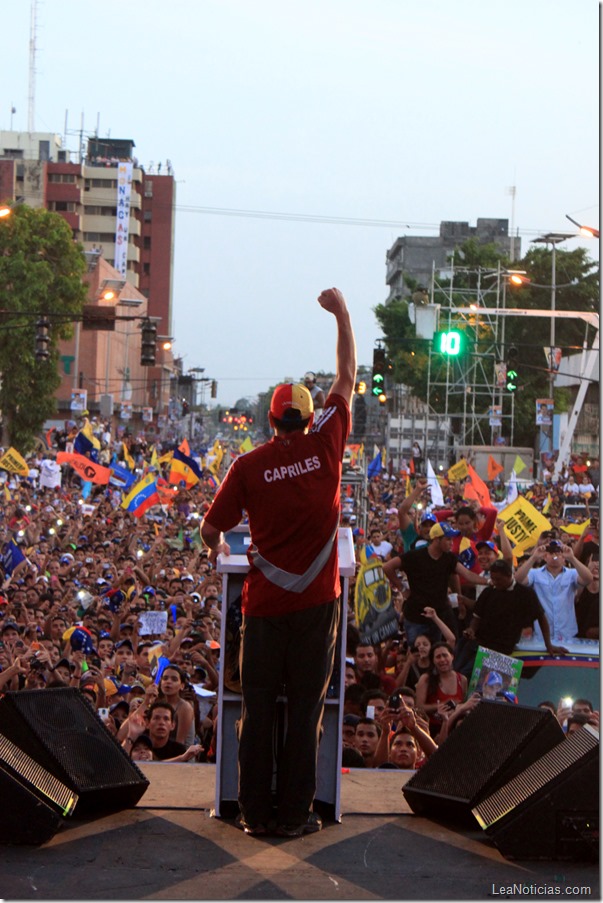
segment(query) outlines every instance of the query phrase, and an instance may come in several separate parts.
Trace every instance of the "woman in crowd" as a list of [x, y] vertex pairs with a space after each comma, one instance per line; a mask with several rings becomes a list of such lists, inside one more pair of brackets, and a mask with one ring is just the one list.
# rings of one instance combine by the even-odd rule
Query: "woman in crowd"
[[[420, 634], [415, 641], [414, 645], [410, 647], [401, 669], [396, 678], [396, 687], [406, 686], [415, 689], [419, 680], [423, 674], [428, 674], [432, 667], [432, 662], [430, 656], [432, 645], [430, 638], [425, 634]], [[434, 608], [426, 607], [423, 612], [424, 615], [434, 621], [440, 630], [445, 641], [454, 647], [455, 637], [453, 632], [437, 615]]]
[[160, 700], [168, 703], [174, 708], [175, 722], [175, 727], [172, 733], [172, 738], [188, 747], [195, 743], [195, 722], [193, 705], [181, 696], [185, 688], [185, 678], [182, 671], [177, 666], [170, 664], [163, 671], [160, 682]]
[[437, 734], [441, 727], [441, 717], [438, 713], [440, 705], [452, 710], [465, 698], [467, 687], [467, 679], [453, 669], [454, 652], [450, 644], [443, 642], [434, 643], [430, 651], [431, 671], [418, 679], [416, 690], [416, 701], [418, 706], [423, 708], [429, 716], [432, 735]]

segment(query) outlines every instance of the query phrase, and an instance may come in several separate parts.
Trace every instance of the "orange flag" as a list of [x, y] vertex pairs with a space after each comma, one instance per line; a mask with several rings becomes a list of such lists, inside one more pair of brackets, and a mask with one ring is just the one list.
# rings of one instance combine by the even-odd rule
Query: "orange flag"
[[488, 462], [488, 480], [491, 481], [495, 480], [497, 476], [500, 472], [504, 471], [504, 466], [495, 460], [492, 455], [489, 455]]
[[184, 438], [179, 446], [179, 450], [185, 454], [185, 455], [190, 456], [190, 449], [189, 444], [186, 438]]
[[98, 484], [108, 484], [111, 474], [111, 470], [90, 460], [89, 458], [75, 453], [71, 454], [64, 452], [58, 452], [56, 459], [59, 464], [65, 463], [73, 467], [76, 471], [84, 480]]
[[482, 507], [491, 507], [491, 502], [489, 492], [487, 487], [483, 480], [479, 477], [472, 465], [468, 465], [469, 478], [465, 484], [463, 494], [465, 498], [470, 498], [477, 499]]

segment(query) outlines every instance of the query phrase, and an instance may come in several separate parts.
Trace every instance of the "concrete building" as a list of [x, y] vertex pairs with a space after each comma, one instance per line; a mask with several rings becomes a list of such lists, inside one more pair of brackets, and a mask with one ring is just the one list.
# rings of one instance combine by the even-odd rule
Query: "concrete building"
[[[131, 289], [136, 293], [137, 315], [147, 315], [155, 320], [158, 336], [172, 337], [172, 289], [175, 207], [175, 180], [168, 161], [164, 174], [145, 173], [134, 155], [134, 140], [89, 137], [85, 157], [77, 162], [63, 146], [61, 136], [51, 133], [0, 132], [0, 201], [24, 203], [58, 212], [68, 223], [75, 239], [83, 245], [91, 261], [97, 261], [96, 273], [104, 273], [104, 279], [121, 285], [115, 299], [118, 305], [132, 305]], [[125, 346], [113, 337], [113, 351], [109, 357], [110, 377], [98, 374], [106, 374], [105, 333], [95, 330], [82, 340], [75, 378], [80, 388], [88, 388], [87, 382], [92, 381], [96, 387], [105, 380], [117, 403], [122, 392], [117, 374], [132, 368], [133, 344]], [[158, 340], [156, 368], [145, 368], [139, 384], [145, 386], [147, 395], [134, 400], [134, 406], [153, 406], [156, 415], [167, 413], [171, 380], [176, 376], [171, 350], [164, 350]], [[96, 280], [92, 278], [90, 302], [95, 303]], [[61, 348], [62, 357], [70, 357], [75, 348]], [[56, 394], [63, 405], [65, 390], [63, 386]], [[118, 351], [126, 347], [130, 356], [120, 358]]]
[[513, 260], [520, 256], [520, 239], [509, 235], [509, 224], [507, 219], [478, 218], [477, 225], [473, 227], [467, 222], [441, 221], [439, 236], [403, 236], [398, 238], [386, 253], [386, 283], [389, 287], [389, 294], [385, 303], [389, 303], [395, 299], [409, 296], [410, 292], [404, 281], [405, 276], [411, 277], [429, 291], [434, 271], [436, 276], [441, 275], [449, 268], [449, 258], [457, 247], [469, 239], [474, 239], [481, 244], [494, 243]]

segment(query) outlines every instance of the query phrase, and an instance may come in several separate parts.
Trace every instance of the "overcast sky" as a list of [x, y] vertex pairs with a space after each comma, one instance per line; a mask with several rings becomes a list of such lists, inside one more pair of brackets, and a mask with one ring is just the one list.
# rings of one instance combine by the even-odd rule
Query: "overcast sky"
[[[438, 234], [440, 220], [463, 220], [474, 226], [478, 217], [512, 217], [510, 186], [516, 185], [515, 223], [525, 248], [542, 231], [573, 229], [564, 214], [596, 226], [599, 215], [599, 5], [597, 0], [199, 0], [101, 0], [39, 0], [34, 130], [63, 133], [68, 110], [67, 146], [75, 151], [83, 113], [84, 131], [112, 137], [134, 139], [141, 164], [171, 160], [178, 185], [174, 265], [174, 335], [185, 368], [200, 367], [219, 382], [218, 403], [228, 405], [308, 369], [331, 371], [334, 364], [335, 323], [314, 300], [322, 289], [336, 284], [347, 296], [357, 335], [360, 363], [370, 364], [378, 328], [372, 308], [386, 299], [385, 253], [398, 236]], [[0, 56], [0, 129], [12, 128], [27, 130], [30, 11], [29, 0], [4, 1], [1, 21], [5, 38]], [[251, 216], [251, 212], [289, 214], [285, 219]], [[393, 222], [400, 225], [352, 224], [353, 220]], [[220, 208], [230, 212], [219, 216], [201, 208]]]

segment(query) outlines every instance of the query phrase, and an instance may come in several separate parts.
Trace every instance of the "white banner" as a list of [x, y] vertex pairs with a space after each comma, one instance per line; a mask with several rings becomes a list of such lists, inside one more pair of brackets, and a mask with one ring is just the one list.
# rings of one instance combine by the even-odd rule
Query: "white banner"
[[127, 271], [127, 256], [132, 177], [133, 166], [132, 162], [120, 162], [117, 167], [117, 213], [116, 222], [114, 267], [125, 279]]

